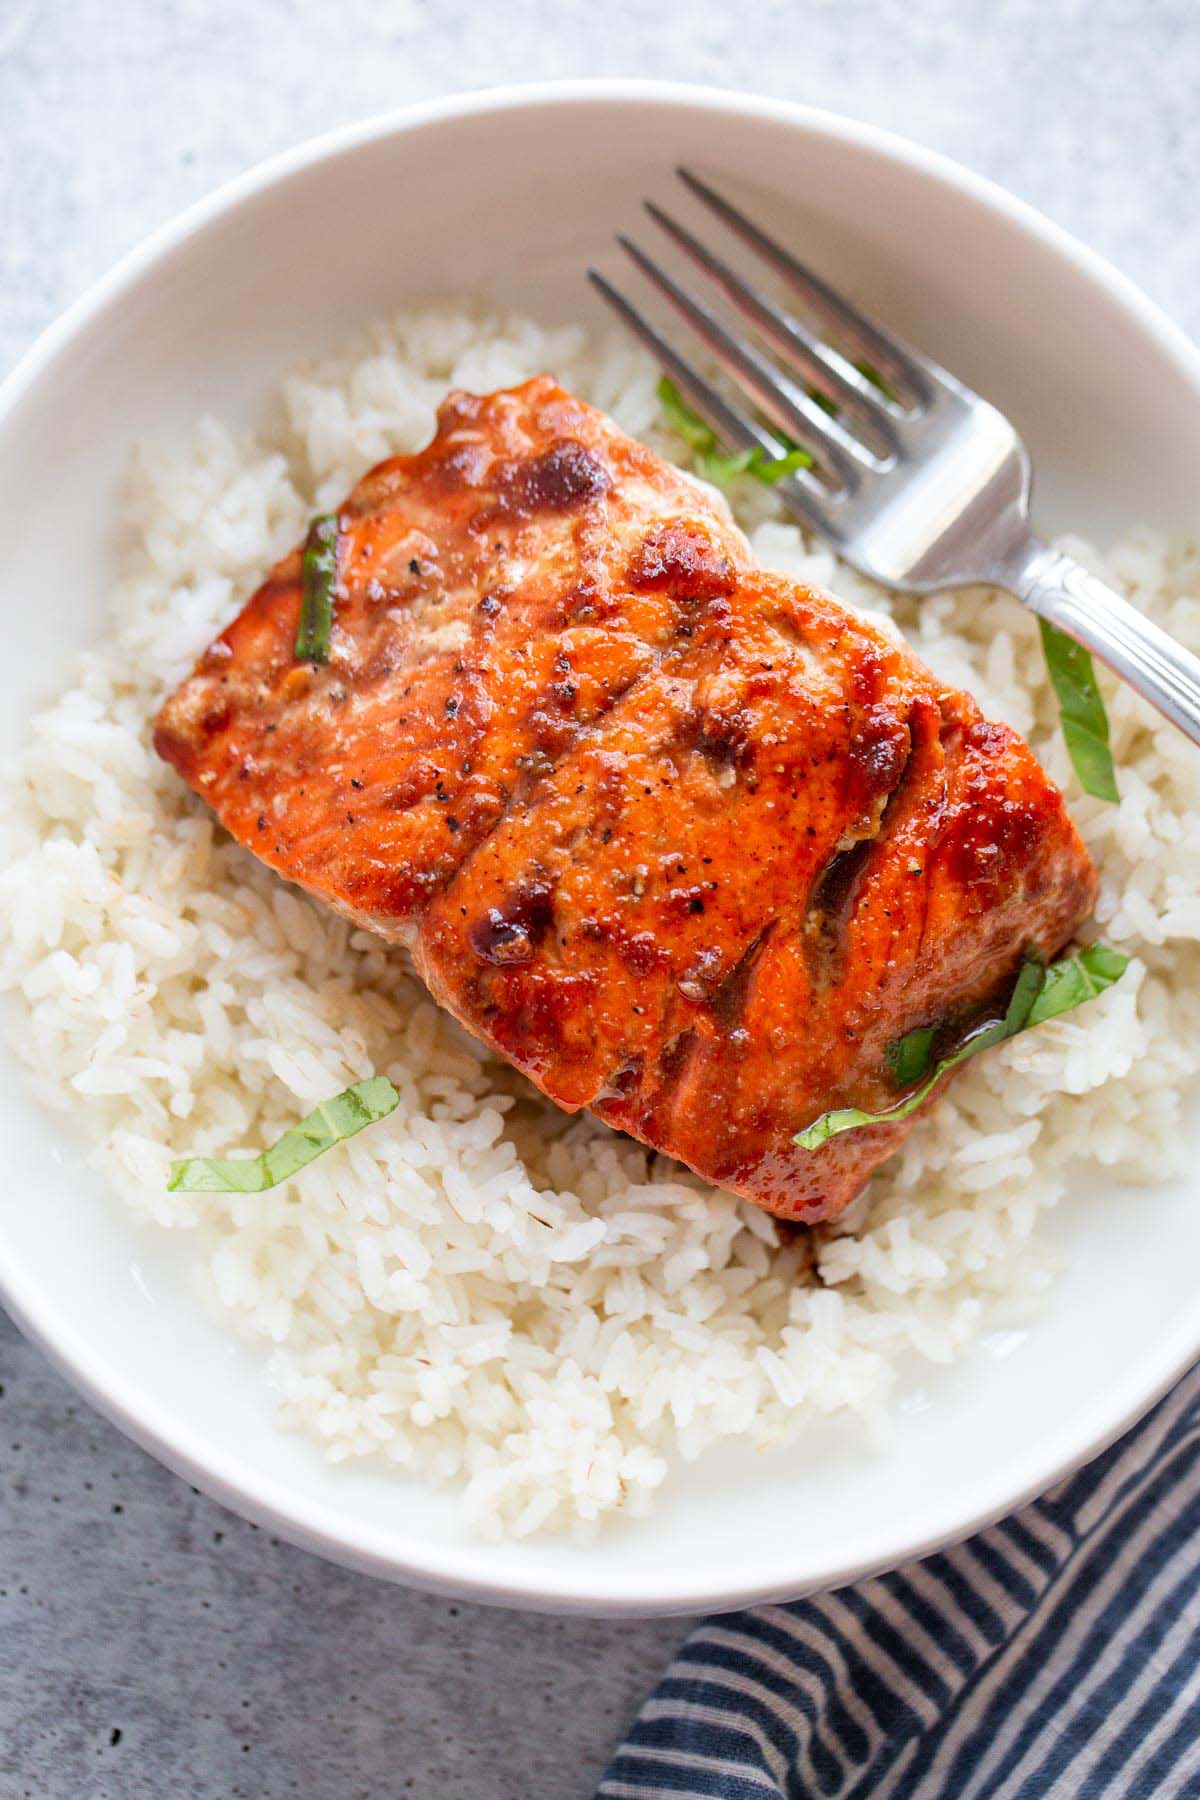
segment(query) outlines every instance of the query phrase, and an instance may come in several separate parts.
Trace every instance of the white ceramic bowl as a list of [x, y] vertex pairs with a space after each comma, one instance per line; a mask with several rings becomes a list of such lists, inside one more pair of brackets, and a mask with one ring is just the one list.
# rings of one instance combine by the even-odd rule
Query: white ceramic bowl
[[[738, 96], [663, 86], [611, 82], [463, 96], [323, 138], [238, 180], [140, 248], [42, 338], [0, 395], [0, 486], [8, 521], [0, 570], [6, 653], [0, 660], [3, 747], [21, 740], [31, 708], [53, 694], [76, 647], [101, 630], [119, 491], [134, 438], [182, 432], [201, 409], [249, 418], [289, 361], [335, 342], [368, 315], [450, 290], [483, 291], [553, 317], [591, 314], [582, 265], [608, 256], [612, 230], [636, 222], [641, 195], [671, 195], [675, 161], [695, 162], [743, 194], [854, 293], [1012, 414], [1033, 452], [1040, 524], [1109, 538], [1130, 522], [1193, 527], [1200, 482], [1200, 359], [1182, 335], [1114, 271], [1004, 192], [918, 148], [833, 116]], [[448, 1497], [375, 1469], [326, 1467], [305, 1441], [274, 1429], [258, 1359], [209, 1322], [187, 1294], [188, 1242], [134, 1225], [88, 1170], [63, 1124], [32, 1105], [13, 1066], [0, 1078], [0, 1291], [15, 1317], [94, 1403], [158, 1457], [239, 1511], [324, 1554], [393, 1579], [521, 1606], [628, 1613], [716, 1608], [838, 1584], [943, 1544], [1007, 1510], [1113, 1439], [1200, 1351], [1200, 1193], [1186, 1187], [1103, 1191], [1093, 1178], [1054, 1222], [1066, 1269], [1035, 1329], [993, 1337], [951, 1371], [908, 1391], [886, 1451], [832, 1426], [786, 1454], [718, 1453], [679, 1475], [651, 1520], [614, 1529], [588, 1551], [553, 1541], [493, 1547], [468, 1538]]]

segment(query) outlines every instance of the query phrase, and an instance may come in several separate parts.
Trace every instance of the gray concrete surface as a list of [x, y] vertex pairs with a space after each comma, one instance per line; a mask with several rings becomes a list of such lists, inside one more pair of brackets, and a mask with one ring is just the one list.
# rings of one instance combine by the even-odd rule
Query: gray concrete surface
[[[88, 281], [150, 228], [241, 168], [318, 130], [414, 98], [510, 80], [605, 74], [672, 77], [742, 87], [822, 104], [914, 135], [1013, 187], [1110, 256], [1192, 330], [1199, 330], [1200, 13], [1193, 0], [764, 0], [732, 7], [709, 0], [441, 0], [0, 0], [0, 371]], [[627, 1717], [681, 1633], [679, 1625], [547, 1620], [431, 1600], [334, 1569], [241, 1523], [161, 1469], [89, 1411], [0, 1317], [0, 1794], [45, 1800], [412, 1796], [414, 1800], [583, 1800]]]

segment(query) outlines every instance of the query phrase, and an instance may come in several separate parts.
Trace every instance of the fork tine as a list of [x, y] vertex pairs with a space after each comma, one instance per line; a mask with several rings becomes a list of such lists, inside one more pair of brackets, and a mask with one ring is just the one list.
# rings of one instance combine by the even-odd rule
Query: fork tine
[[[747, 414], [729, 403], [657, 330], [620, 291], [598, 270], [590, 266], [587, 271], [589, 280], [609, 306], [648, 349], [688, 401], [718, 435], [723, 442], [740, 451], [759, 447], [771, 459], [780, 456], [783, 446]], [[824, 531], [829, 528], [814, 501], [824, 492], [820, 482], [810, 471], [799, 470], [787, 478], [792, 501], [816, 529]]]
[[873, 449], [885, 458], [897, 452], [897, 439], [878, 388], [867, 380], [835, 350], [830, 349], [748, 283], [689, 230], [652, 201], [643, 202], [648, 214], [717, 284], [777, 354], [796, 367], [806, 383], [822, 392], [838, 409], [853, 417]]
[[878, 327], [820, 277], [688, 168], [679, 166], [676, 173], [692, 193], [759, 254], [800, 294], [832, 333], [847, 345], [854, 359], [867, 363], [894, 390], [922, 406], [931, 399], [931, 379], [912, 352]]
[[619, 233], [617, 241], [647, 277], [679, 311], [720, 363], [782, 432], [804, 445], [819, 461], [844, 493], [854, 491], [871, 465], [862, 459], [869, 454], [830, 416], [751, 347], [728, 331], [721, 322], [634, 242]]
[[746, 414], [729, 404], [600, 271], [589, 266], [588, 278], [605, 300], [653, 355], [687, 400], [725, 442], [738, 451], [760, 448], [769, 456], [778, 456], [781, 447]]

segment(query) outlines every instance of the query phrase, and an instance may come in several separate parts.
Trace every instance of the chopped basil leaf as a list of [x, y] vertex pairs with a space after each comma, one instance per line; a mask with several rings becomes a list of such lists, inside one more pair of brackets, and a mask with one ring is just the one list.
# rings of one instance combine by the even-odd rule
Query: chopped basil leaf
[[929, 1067], [936, 1026], [918, 1027], [886, 1046], [885, 1055], [895, 1086], [901, 1090], [923, 1076]]
[[[875, 387], [888, 400], [894, 404], [900, 404], [899, 397], [878, 372], [868, 363], [864, 361], [853, 362], [854, 369]], [[809, 387], [806, 391], [809, 399], [831, 417], [838, 417], [842, 411], [841, 405], [817, 388]]]
[[[1129, 957], [1098, 943], [1072, 957], [1066, 957], [1046, 968], [1032, 957], [1023, 964], [1003, 1019], [987, 1023], [972, 1033], [956, 1051], [938, 1061], [915, 1091], [895, 1106], [874, 1114], [854, 1107], [826, 1112], [793, 1138], [794, 1144], [811, 1151], [842, 1132], [868, 1125], [901, 1121], [917, 1110], [947, 1073], [982, 1050], [1003, 1041], [1094, 998], [1121, 977]], [[921, 1028], [890, 1044], [885, 1054], [894, 1075], [902, 1061], [923, 1073], [928, 1066], [929, 1042], [924, 1045], [925, 1064], [919, 1064], [917, 1041], [931, 1028]]]
[[784, 455], [771, 459], [766, 458], [761, 451], [756, 453], [756, 460], [751, 463], [750, 472], [761, 482], [771, 485], [801, 469], [812, 467], [814, 460], [802, 447], [792, 446]]
[[1070, 758], [1085, 792], [1115, 803], [1119, 796], [1109, 741], [1109, 725], [1090, 652], [1045, 620], [1038, 619], [1045, 662], [1059, 703], [1061, 727]]
[[1004, 1037], [1015, 1036], [1027, 1027], [1031, 1020], [1032, 1011], [1045, 985], [1047, 973], [1046, 968], [1040, 959], [1027, 957], [1020, 970], [1004, 1018]]
[[711, 451], [717, 442], [715, 432], [701, 417], [689, 408], [672, 380], [664, 374], [657, 384], [657, 392], [661, 407], [669, 425], [692, 447], [700, 451]]
[[756, 446], [740, 453], [725, 453], [716, 449], [696, 449], [693, 458], [693, 470], [704, 479], [720, 485], [752, 469], [762, 453]]
[[852, 366], [868, 381], [879, 390], [884, 397], [894, 404], [900, 405], [899, 396], [872, 365], [865, 361], [856, 361]]
[[783, 454], [771, 458], [759, 445], [735, 454], [721, 450], [717, 433], [688, 406], [669, 377], [663, 375], [658, 384], [657, 392], [667, 423], [692, 447], [694, 471], [703, 478], [721, 485], [739, 475], [748, 474], [770, 486], [800, 469], [813, 467], [814, 458], [802, 448], [789, 442]]
[[399, 1102], [399, 1093], [387, 1077], [375, 1076], [353, 1085], [319, 1105], [266, 1150], [249, 1159], [190, 1158], [172, 1162], [167, 1188], [173, 1191], [258, 1193], [291, 1177], [325, 1151], [391, 1113]]
[[1129, 957], [1098, 942], [1071, 958], [1065, 958], [1049, 966], [1029, 1012], [1027, 1025], [1032, 1027], [1074, 1008], [1097, 996], [1118, 979], [1128, 964]]
[[325, 663], [328, 659], [333, 617], [333, 597], [338, 575], [338, 544], [339, 522], [336, 514], [318, 516], [310, 526], [302, 558], [302, 596], [300, 616], [295, 644], [296, 659]]

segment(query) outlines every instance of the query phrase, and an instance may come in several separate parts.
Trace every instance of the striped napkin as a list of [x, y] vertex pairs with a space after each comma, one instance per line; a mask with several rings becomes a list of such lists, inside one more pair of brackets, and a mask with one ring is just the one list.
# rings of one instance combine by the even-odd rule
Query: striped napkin
[[1200, 1795], [1200, 1375], [1198, 1367], [1121, 1442], [1037, 1502], [958, 1547], [879, 1578], [812, 1599], [717, 1617], [695, 1630], [642, 1709], [601, 1784], [597, 1800], [805, 1800], [817, 1796], [851, 1800], [1121, 1800]]

